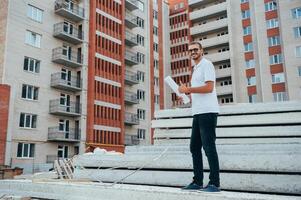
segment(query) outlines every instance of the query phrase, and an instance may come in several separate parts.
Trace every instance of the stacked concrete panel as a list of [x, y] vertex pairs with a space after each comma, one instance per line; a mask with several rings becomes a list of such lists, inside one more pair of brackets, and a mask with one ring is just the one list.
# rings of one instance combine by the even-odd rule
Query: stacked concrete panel
[[[218, 121], [217, 136], [217, 147], [219, 155], [221, 171], [221, 185], [222, 189], [228, 190], [301, 195], [301, 165], [299, 161], [301, 157], [301, 106], [300, 102], [291, 102], [278, 104], [270, 103], [253, 105], [249, 104], [241, 104], [222, 107]], [[190, 182], [193, 176], [191, 156], [189, 150], [189, 142], [191, 122], [191, 109], [176, 109], [174, 110], [163, 110], [155, 113], [156, 120], [152, 121], [152, 126], [155, 130], [155, 146], [130, 147], [126, 148], [125, 154], [121, 156], [103, 154], [99, 155], [94, 154], [81, 156], [77, 159], [75, 175], [78, 178], [88, 178], [99, 181], [118, 182], [165, 186], [182, 186]], [[207, 163], [204, 158], [205, 172], [209, 172]]]

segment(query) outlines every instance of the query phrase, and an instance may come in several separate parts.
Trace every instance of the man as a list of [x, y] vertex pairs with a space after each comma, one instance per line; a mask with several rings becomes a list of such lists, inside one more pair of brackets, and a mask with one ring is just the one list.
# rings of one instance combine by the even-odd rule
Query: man
[[[191, 81], [191, 87], [187, 87], [181, 82], [178, 92], [191, 94], [193, 120], [191, 137], [190, 142], [190, 150], [192, 154], [194, 177], [192, 183], [183, 188], [187, 190], [201, 190], [209, 192], [216, 192], [220, 191], [219, 164], [215, 143], [216, 135], [215, 131], [217, 122], [217, 117], [219, 109], [215, 87], [215, 72], [213, 64], [208, 60], [203, 57], [203, 49], [201, 44], [197, 42], [191, 42], [188, 49], [190, 57], [194, 63], [193, 71]], [[202, 146], [207, 157], [210, 169], [209, 182], [207, 186], [203, 187], [203, 176]]]

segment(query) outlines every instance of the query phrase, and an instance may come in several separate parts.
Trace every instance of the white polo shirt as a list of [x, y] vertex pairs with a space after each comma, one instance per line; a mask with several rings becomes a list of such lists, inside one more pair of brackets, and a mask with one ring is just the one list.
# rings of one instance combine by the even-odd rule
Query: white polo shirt
[[214, 88], [212, 92], [210, 93], [191, 93], [192, 101], [192, 113], [193, 115], [206, 113], [217, 113], [219, 112], [219, 108], [216, 91], [215, 84], [216, 79], [215, 78], [215, 70], [213, 65], [212, 62], [204, 58], [202, 58], [200, 62], [196, 65], [194, 66], [191, 81], [191, 87], [197, 87], [204, 86], [206, 81], [214, 81]]

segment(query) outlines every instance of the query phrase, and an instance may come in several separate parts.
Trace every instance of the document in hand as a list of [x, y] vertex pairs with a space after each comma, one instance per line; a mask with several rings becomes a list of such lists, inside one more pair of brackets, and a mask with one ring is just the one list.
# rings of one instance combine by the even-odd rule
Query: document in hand
[[190, 102], [190, 98], [186, 95], [184, 93], [180, 94], [182, 93], [179, 93], [178, 88], [179, 87], [170, 76], [168, 76], [163, 80], [165, 80], [165, 84], [166, 82], [176, 94], [178, 96], [182, 97], [183, 99], [184, 104], [186, 104]]

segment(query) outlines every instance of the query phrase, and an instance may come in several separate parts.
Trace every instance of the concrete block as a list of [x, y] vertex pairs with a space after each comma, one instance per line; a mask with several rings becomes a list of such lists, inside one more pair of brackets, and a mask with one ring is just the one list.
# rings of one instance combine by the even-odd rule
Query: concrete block
[[[240, 173], [221, 173], [221, 188], [231, 190], [262, 192], [277, 193], [301, 194], [301, 175], [282, 175], [268, 174]], [[154, 171], [148, 170], [146, 171], [142, 170], [135, 173], [127, 178], [123, 181], [124, 183], [139, 184], [157, 185], [166, 186], [183, 186], [190, 183], [192, 181], [193, 173], [185, 171]], [[133, 170], [99, 170], [87, 169], [85, 170], [80, 170], [75, 172], [75, 178], [90, 178], [93, 180], [99, 180], [109, 182], [114, 182], [120, 180], [133, 172]], [[205, 173], [205, 185], [208, 181], [207, 176], [209, 174]]]
[[11, 180], [5, 181], [1, 180], [0, 183], [0, 196], [4, 194], [10, 194], [49, 199], [76, 200], [95, 200], [93, 199], [110, 200], [154, 200], [160, 199], [169, 200], [246, 200], [301, 200], [301, 197], [295, 196], [277, 195], [259, 194], [253, 193], [231, 192], [223, 191], [219, 193], [212, 193], [198, 192], [184, 191], [178, 188], [146, 186], [139, 185], [117, 184], [111, 187], [109, 184], [93, 183], [84, 182], [82, 183], [78, 182], [74, 183], [70, 182], [38, 182], [33, 183], [30, 181]]

